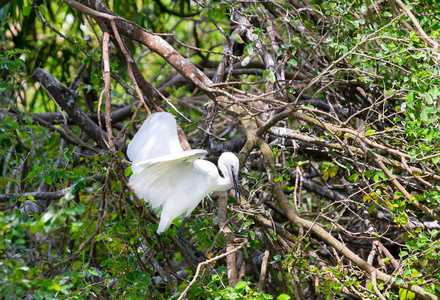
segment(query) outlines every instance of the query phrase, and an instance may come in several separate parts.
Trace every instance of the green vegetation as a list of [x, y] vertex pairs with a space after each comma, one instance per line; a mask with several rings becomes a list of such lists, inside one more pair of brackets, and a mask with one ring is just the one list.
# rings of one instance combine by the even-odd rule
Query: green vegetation
[[[0, 278], [0, 299], [196, 299], [437, 299], [440, 295], [440, 138], [439, 134], [440, 58], [440, 7], [433, 1], [306, 1], [286, 0], [261, 2], [165, 0], [127, 1], [91, 1], [0, 0]], [[240, 157], [243, 200], [237, 205], [234, 193], [216, 192], [200, 203], [188, 221], [186, 236], [210, 258], [197, 266], [180, 249], [176, 236], [180, 218], [163, 234], [157, 236], [157, 217], [126, 185], [132, 172], [126, 154], [126, 146], [149, 112], [167, 110], [175, 115], [192, 148], [205, 148], [214, 162], [224, 150], [235, 152]]]

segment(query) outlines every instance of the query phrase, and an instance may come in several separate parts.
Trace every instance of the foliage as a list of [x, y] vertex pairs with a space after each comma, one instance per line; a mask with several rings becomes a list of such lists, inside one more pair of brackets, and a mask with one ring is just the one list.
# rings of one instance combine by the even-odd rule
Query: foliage
[[[439, 206], [440, 202], [439, 69], [438, 41], [440, 8], [432, 1], [282, 1], [251, 2], [221, 1], [89, 1], [88, 8], [68, 2], [16, 0], [0, 2], [0, 151], [0, 298], [17, 299], [31, 295], [37, 299], [68, 298], [179, 299], [325, 299], [348, 298], [412, 299], [424, 296], [435, 300], [440, 294]], [[197, 269], [180, 250], [175, 237], [180, 219], [164, 234], [158, 235], [155, 215], [137, 199], [126, 183], [131, 173], [125, 147], [148, 112], [166, 109], [174, 113], [191, 146], [207, 148], [213, 161], [224, 149], [240, 153], [243, 201], [240, 206], [230, 196], [227, 209], [222, 200], [225, 194], [212, 194], [194, 211], [186, 229], [188, 238], [213, 260]], [[41, 67], [73, 93], [51, 93], [54, 82], [37, 76]], [[104, 31], [110, 35], [109, 59], [105, 56]], [[82, 115], [70, 113], [67, 108], [75, 104]], [[110, 12], [122, 18], [111, 22]], [[81, 122], [86, 118], [92, 122], [86, 127]], [[111, 122], [104, 113], [111, 113]]]

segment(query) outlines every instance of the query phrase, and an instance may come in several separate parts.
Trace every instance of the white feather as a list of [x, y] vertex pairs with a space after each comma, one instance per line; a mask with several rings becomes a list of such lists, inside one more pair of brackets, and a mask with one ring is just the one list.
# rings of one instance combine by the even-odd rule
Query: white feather
[[157, 157], [179, 153], [183, 151], [178, 138], [176, 127], [176, 122], [174, 118], [171, 114], [163, 112], [150, 115], [136, 134], [128, 146], [127, 151], [128, 158], [133, 162], [132, 169], [134, 173], [138, 171], [138, 167], [136, 165], [141, 162]]
[[216, 190], [224, 190], [232, 188], [234, 176], [232, 172], [238, 172], [238, 158], [231, 153], [223, 153], [220, 157], [219, 162], [224, 178], [219, 175], [217, 167], [210, 162], [200, 159], [208, 153], [204, 150], [191, 150], [183, 151], [178, 139], [175, 119], [170, 113], [156, 113], [149, 116], [128, 146], [127, 154], [132, 162], [133, 174], [128, 183], [134, 190], [138, 197], [150, 203], [153, 209], [162, 209], [158, 233], [165, 231], [174, 219], [182, 214], [189, 215], [203, 198], [210, 192]]

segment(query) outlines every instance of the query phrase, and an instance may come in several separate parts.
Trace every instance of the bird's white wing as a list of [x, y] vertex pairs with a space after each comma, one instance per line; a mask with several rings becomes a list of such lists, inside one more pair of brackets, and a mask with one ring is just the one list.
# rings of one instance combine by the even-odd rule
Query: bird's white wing
[[129, 180], [129, 184], [135, 191], [139, 198], [151, 203], [153, 209], [162, 206], [169, 197], [173, 191], [179, 184], [184, 177], [191, 176], [196, 170], [194, 168], [194, 161], [199, 158], [203, 157], [208, 153], [204, 150], [197, 149], [184, 151], [177, 154], [172, 154], [153, 158], [136, 164], [135, 169], [139, 170], [133, 174]]
[[145, 121], [128, 146], [127, 151], [127, 155], [133, 164], [132, 169], [134, 173], [138, 172], [140, 169], [136, 166], [141, 162], [165, 155], [171, 155], [183, 152], [182, 148], [179, 141], [176, 128], [176, 122], [172, 114], [163, 112], [153, 114]]

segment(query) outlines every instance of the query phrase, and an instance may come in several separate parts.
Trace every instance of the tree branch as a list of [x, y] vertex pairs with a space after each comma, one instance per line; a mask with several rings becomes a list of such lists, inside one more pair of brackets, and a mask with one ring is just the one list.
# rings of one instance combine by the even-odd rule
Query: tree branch
[[75, 102], [76, 102], [77, 95], [73, 91], [69, 89], [60, 82], [56, 78], [46, 71], [40, 68], [36, 68], [32, 76], [34, 80], [38, 81], [41, 85], [52, 98], [68, 115], [73, 121], [77, 125], [103, 149], [107, 148], [106, 144], [102, 137], [103, 135], [107, 140], [107, 135], [83, 112]]

